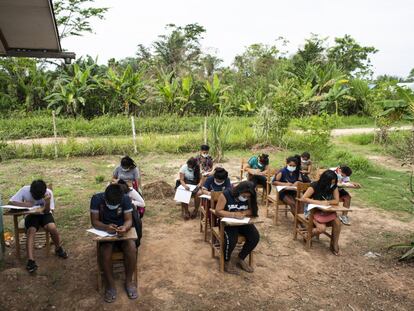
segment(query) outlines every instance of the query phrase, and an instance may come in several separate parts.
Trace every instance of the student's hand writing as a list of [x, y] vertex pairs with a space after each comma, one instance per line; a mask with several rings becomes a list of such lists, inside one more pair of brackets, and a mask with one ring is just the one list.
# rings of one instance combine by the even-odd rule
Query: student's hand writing
[[121, 226], [117, 227], [116, 231], [119, 235], [123, 235], [127, 232], [127, 228], [124, 226]]
[[189, 191], [190, 189], [190, 187], [186, 185], [185, 187], [184, 185], [185, 190]]
[[242, 212], [234, 212], [234, 216], [232, 217], [239, 219], [243, 219], [244, 217], [244, 213]]
[[117, 231], [118, 226], [114, 224], [109, 224], [106, 231], [109, 233], [116, 233]]
[[329, 201], [327, 200], [323, 200], [325, 201], [321, 201], [321, 205], [328, 206], [329, 205]]

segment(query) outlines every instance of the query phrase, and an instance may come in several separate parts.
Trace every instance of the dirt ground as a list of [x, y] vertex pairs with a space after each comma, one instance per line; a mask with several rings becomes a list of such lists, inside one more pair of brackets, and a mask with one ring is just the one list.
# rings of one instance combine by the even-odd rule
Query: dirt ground
[[[123, 275], [117, 276], [118, 296], [117, 301], [111, 305], [103, 303], [102, 294], [96, 291], [96, 263], [95, 244], [85, 230], [90, 227], [87, 205], [77, 214], [65, 214], [74, 203], [61, 200], [62, 211], [55, 215], [70, 256], [68, 260], [61, 260], [52, 255], [46, 256], [43, 249], [35, 251], [39, 269], [35, 275], [28, 275], [24, 268], [25, 258], [18, 262], [13, 255], [13, 249], [9, 247], [4, 265], [0, 271], [0, 310], [337, 310], [414, 310], [414, 264], [397, 263], [395, 252], [386, 253], [386, 246], [399, 241], [414, 233], [413, 221], [402, 221], [392, 213], [386, 212], [360, 204], [354, 206], [351, 216], [352, 226], [342, 228], [340, 240], [341, 256], [337, 257], [330, 253], [326, 236], [315, 242], [309, 251], [304, 248], [302, 241], [292, 239], [292, 217], [281, 217], [280, 225], [274, 226], [269, 218], [257, 226], [262, 238], [255, 252], [254, 266], [256, 270], [253, 274], [243, 273], [239, 276], [223, 274], [218, 271], [218, 258], [211, 258], [211, 248], [199, 231], [199, 222], [195, 220], [184, 222], [180, 217], [180, 207], [169, 197], [146, 197], [147, 210], [144, 220], [144, 235], [139, 252], [139, 300], [129, 301], [122, 287]], [[15, 165], [25, 164], [25, 170], [48, 167], [48, 177], [59, 174], [56, 187], [62, 186], [73, 180], [72, 187], [84, 187], [80, 181], [84, 178], [89, 182], [96, 173], [108, 174], [116, 163], [116, 157], [101, 157], [95, 159], [87, 158], [74, 161], [67, 159], [64, 169], [54, 161], [44, 161], [39, 164], [23, 161]], [[162, 171], [165, 180], [172, 186], [180, 164], [184, 162], [185, 156], [163, 156], [163, 163], [156, 162], [155, 157], [148, 156], [143, 165], [144, 183], [154, 182], [154, 175], [147, 173], [148, 169]], [[239, 158], [233, 158], [224, 165], [234, 177], [238, 175]], [[80, 189], [78, 199], [87, 201], [91, 191], [84, 193]], [[369, 258], [363, 255], [370, 251], [381, 255], [376, 258]], [[12, 169], [14, 164], [1, 164], [6, 171]], [[265, 209], [262, 205], [259, 212], [263, 217]]]

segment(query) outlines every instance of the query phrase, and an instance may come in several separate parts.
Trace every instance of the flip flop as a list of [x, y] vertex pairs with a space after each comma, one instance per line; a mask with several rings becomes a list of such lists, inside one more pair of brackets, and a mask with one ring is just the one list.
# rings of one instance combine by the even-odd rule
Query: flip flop
[[135, 284], [126, 285], [125, 283], [125, 289], [129, 299], [137, 299], [138, 297], [137, 289], [136, 288]]
[[116, 290], [115, 288], [105, 289], [104, 301], [108, 303], [111, 303], [115, 301], [116, 299]]

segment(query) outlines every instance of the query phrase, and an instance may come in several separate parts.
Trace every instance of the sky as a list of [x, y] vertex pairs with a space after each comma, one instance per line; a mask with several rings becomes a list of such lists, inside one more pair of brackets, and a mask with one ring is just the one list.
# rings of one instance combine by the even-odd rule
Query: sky
[[149, 46], [157, 39], [158, 35], [166, 33], [165, 25], [171, 23], [182, 26], [192, 23], [198, 23], [206, 28], [202, 45], [204, 51], [214, 52], [224, 61], [223, 65], [231, 65], [235, 56], [242, 53], [247, 46], [254, 43], [275, 44], [278, 37], [282, 36], [290, 41], [286, 47], [290, 55], [294, 53], [312, 33], [318, 34], [322, 37], [329, 37], [328, 41], [332, 44], [334, 38], [349, 34], [362, 45], [375, 47], [380, 51], [371, 57], [375, 75], [386, 74], [406, 77], [414, 66], [414, 1], [408, 0], [292, 0], [288, 1], [282, 0], [210, 0], [206, 1], [188, 0], [148, 0], [96, 0], [97, 5], [110, 8], [104, 20], [93, 20], [94, 34], [87, 34], [82, 37], [68, 38], [62, 40], [62, 47], [76, 53], [78, 57], [87, 54], [98, 58], [98, 63], [105, 63], [111, 57], [118, 59], [134, 55], [138, 44]]

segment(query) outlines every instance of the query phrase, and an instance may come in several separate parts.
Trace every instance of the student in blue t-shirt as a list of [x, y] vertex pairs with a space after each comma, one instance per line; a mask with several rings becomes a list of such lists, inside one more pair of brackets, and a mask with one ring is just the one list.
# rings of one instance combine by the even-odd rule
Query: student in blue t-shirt
[[231, 188], [231, 185], [230, 180], [228, 177], [228, 173], [225, 169], [221, 167], [217, 167], [214, 171], [214, 172], [213, 176], [208, 177], [205, 182], [202, 188], [204, 194], [211, 195], [209, 194], [213, 191], [218, 192], [224, 191], [226, 189]]
[[[303, 182], [301, 171], [300, 160], [300, 156], [291, 156], [286, 159], [286, 166], [277, 173], [274, 179], [273, 185], [280, 186], [296, 186], [297, 182]], [[292, 214], [295, 210], [296, 200], [296, 190], [287, 190], [285, 189], [279, 192], [279, 198], [290, 207]]]
[[254, 182], [253, 183], [255, 187], [259, 184], [264, 187], [262, 188], [266, 190], [267, 184], [267, 179], [266, 175], [269, 167], [269, 156], [266, 154], [262, 154], [260, 155], [251, 157], [248, 161], [246, 166], [244, 169], [248, 174], [248, 180], [252, 182]]
[[[91, 223], [94, 228], [105, 231], [109, 233], [116, 233], [119, 235], [123, 235], [132, 228], [133, 222], [132, 214], [133, 208], [131, 200], [124, 192], [120, 184], [111, 184], [106, 188], [105, 192], [96, 194], [91, 198], [90, 209]], [[129, 298], [134, 299], [138, 297], [136, 286], [132, 281], [132, 277], [135, 270], [136, 262], [136, 248], [135, 241], [131, 240], [124, 240], [115, 242], [104, 242], [100, 243], [99, 256], [103, 269], [106, 285], [104, 298], [106, 302], [110, 303], [116, 300], [116, 290], [112, 272], [112, 253], [114, 248], [121, 248], [124, 254], [125, 276], [125, 289]]]

